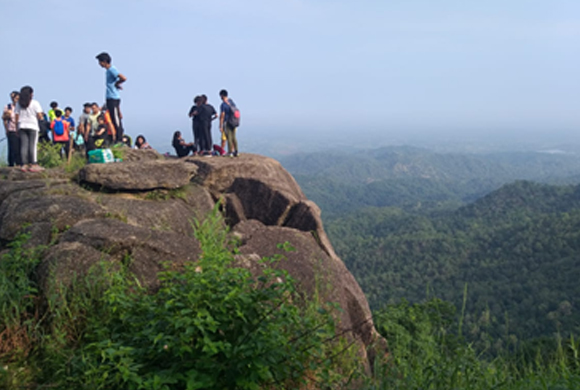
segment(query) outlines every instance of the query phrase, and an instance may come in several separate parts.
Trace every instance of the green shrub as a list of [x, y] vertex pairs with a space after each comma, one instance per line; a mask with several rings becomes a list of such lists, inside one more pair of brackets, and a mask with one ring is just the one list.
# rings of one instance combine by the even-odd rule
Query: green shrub
[[[335, 388], [349, 381], [359, 367], [348, 342], [335, 334], [335, 305], [308, 300], [297, 292], [295, 282], [286, 272], [271, 267], [282, 258], [263, 259], [263, 271], [257, 276], [235, 265], [235, 247], [220, 217], [214, 214], [201, 223], [196, 224], [196, 235], [204, 252], [198, 262], [185, 265], [184, 269], [176, 270], [169, 265], [159, 274], [160, 288], [149, 292], [128, 270], [131, 259], [127, 257], [123, 263], [102, 263], [92, 268], [87, 276], [77, 278], [67, 287], [54, 282], [47, 295], [45, 314], [34, 324], [36, 347], [33, 354], [11, 364], [6, 372], [0, 372], [0, 385], [10, 388], [9, 373], [28, 372], [28, 381], [20, 380], [19, 384], [43, 383], [52, 388], [67, 389], [226, 389], [298, 388], [306, 383], [317, 388]], [[23, 289], [32, 297], [38, 296], [34, 286], [28, 288], [26, 272], [21, 271]], [[37, 308], [23, 302], [18, 309], [33, 313]], [[35, 263], [31, 261], [27, 273]]]
[[13, 361], [28, 354], [33, 345], [34, 339], [33, 329], [35, 325], [35, 315], [36, 299], [38, 291], [36, 285], [31, 278], [33, 272], [40, 260], [41, 247], [30, 248], [25, 245], [30, 236], [26, 234], [20, 234], [9, 246], [9, 251], [0, 258], [0, 362]]
[[70, 161], [66, 158], [63, 158], [60, 153], [61, 145], [44, 142], [38, 144], [38, 164], [46, 168], [63, 168], [68, 173], [73, 173], [77, 171], [81, 168], [86, 165], [86, 158], [84, 154], [74, 151], [72, 153]]

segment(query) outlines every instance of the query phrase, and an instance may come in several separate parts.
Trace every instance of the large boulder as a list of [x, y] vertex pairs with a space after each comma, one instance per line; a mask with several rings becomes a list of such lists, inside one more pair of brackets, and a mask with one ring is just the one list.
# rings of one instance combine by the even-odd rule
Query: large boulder
[[[340, 328], [358, 342], [364, 357], [372, 362], [375, 341], [384, 348], [384, 342], [375, 331], [367, 301], [357, 282], [334, 251], [323, 227], [319, 208], [307, 199], [292, 176], [274, 159], [244, 153], [238, 158], [191, 158], [164, 160], [155, 152], [136, 151], [127, 154], [129, 162], [88, 165], [78, 175], [80, 184], [48, 172], [46, 178], [0, 170], [0, 251], [25, 225], [35, 245], [54, 243], [47, 251], [38, 270], [38, 278], [45, 287], [50, 279], [66, 284], [101, 260], [117, 263], [130, 260], [130, 268], [145, 285], [151, 288], [158, 287], [157, 274], [167, 265], [178, 269], [186, 262], [198, 260], [201, 251], [199, 242], [194, 237], [191, 221], [203, 219], [219, 203], [228, 224], [242, 242], [237, 257], [240, 264], [254, 271], [259, 270], [261, 258], [281, 255], [286, 258], [277, 264], [295, 278], [304, 293], [338, 303], [340, 307]], [[287, 253], [277, 245], [288, 241], [296, 250]]]
[[167, 161], [145, 160], [141, 161], [122, 163], [96, 164], [90, 164], [81, 169], [79, 173], [79, 178], [81, 182], [111, 190], [120, 191], [143, 191], [159, 189], [176, 189], [184, 186], [188, 184], [197, 171], [196, 165], [186, 164], [180, 161]]
[[49, 195], [43, 194], [39, 196], [23, 197], [11, 197], [2, 202], [0, 209], [0, 239], [5, 240], [12, 240], [24, 226], [40, 223], [49, 223], [55, 228], [60, 231], [64, 230], [78, 222], [85, 219], [106, 216], [106, 211], [99, 205], [93, 202], [80, 197], [63, 195]]
[[177, 268], [188, 262], [196, 261], [201, 253], [200, 243], [194, 238], [168, 231], [161, 231], [127, 224], [119, 220], [110, 218], [108, 219], [94, 219], [79, 222], [61, 236], [59, 243], [79, 243], [105, 253], [113, 259], [120, 261], [124, 259], [130, 259], [129, 270], [133, 272], [145, 286], [155, 288], [158, 284], [157, 274], [162, 271], [166, 265]]
[[[254, 271], [260, 270], [255, 260], [265, 257], [281, 256], [281, 260], [273, 265], [286, 270], [298, 283], [302, 291], [312, 296], [319, 296], [324, 300], [338, 303], [342, 310], [340, 314], [340, 324], [341, 332], [350, 334], [365, 345], [369, 345], [379, 338], [373, 325], [371, 312], [364, 294], [359, 285], [342, 261], [337, 261], [329, 256], [320, 246], [311, 234], [286, 227], [266, 226], [257, 221], [246, 221], [240, 223], [234, 228], [234, 232], [242, 242], [239, 251], [246, 266]], [[285, 249], [283, 243], [291, 244], [291, 250]]]

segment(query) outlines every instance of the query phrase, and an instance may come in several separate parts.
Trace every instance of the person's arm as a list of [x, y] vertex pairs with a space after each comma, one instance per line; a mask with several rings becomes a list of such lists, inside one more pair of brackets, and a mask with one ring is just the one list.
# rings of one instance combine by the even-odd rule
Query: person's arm
[[224, 120], [225, 116], [225, 112], [223, 110], [220, 115], [220, 130], [223, 131]]
[[84, 129], [84, 138], [85, 142], [88, 142], [89, 135], [91, 130], [91, 122], [87, 120], [86, 123], [86, 127]]
[[84, 137], [85, 128], [83, 123], [82, 118], [79, 118], [79, 126], [77, 127], [78, 133]]
[[4, 119], [3, 122], [4, 127], [5, 129], [5, 133], [7, 137], [8, 134], [8, 121]]
[[8, 135], [8, 131], [9, 123], [11, 118], [11, 114], [8, 108], [9, 107], [6, 107], [3, 112], [2, 115], [2, 119], [5, 130], [6, 135]]
[[117, 79], [117, 80], [115, 83], [115, 87], [118, 89], [122, 89], [122, 88], [121, 84], [125, 82], [127, 79], [124, 75], [119, 73]]

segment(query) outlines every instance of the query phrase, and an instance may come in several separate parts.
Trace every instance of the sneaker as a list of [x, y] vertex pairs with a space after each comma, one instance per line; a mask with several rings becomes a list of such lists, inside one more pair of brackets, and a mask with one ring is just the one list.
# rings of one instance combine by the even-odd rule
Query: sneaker
[[212, 157], [212, 153], [210, 152], [204, 152], [204, 157]]
[[233, 154], [234, 157], [238, 157], [238, 151], [235, 151]]

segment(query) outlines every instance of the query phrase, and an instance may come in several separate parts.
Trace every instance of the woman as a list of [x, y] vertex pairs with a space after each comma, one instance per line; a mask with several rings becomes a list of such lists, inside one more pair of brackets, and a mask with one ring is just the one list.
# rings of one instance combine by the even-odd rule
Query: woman
[[21, 165], [20, 160], [20, 140], [15, 119], [15, 111], [19, 96], [19, 92], [14, 91], [10, 94], [11, 102], [4, 109], [2, 117], [7, 139], [8, 139], [8, 166], [12, 167]]
[[37, 164], [37, 146], [39, 131], [39, 126], [38, 121], [43, 119], [43, 114], [42, 109], [38, 101], [33, 100], [33, 89], [29, 86], [24, 86], [20, 91], [20, 97], [16, 105], [15, 114], [15, 121], [19, 130], [20, 141], [21, 145], [21, 170], [24, 171], [38, 172], [44, 169]]
[[190, 152], [194, 151], [194, 144], [192, 143], [186, 143], [184, 139], [181, 136], [181, 135], [180, 131], [176, 131], [174, 134], [173, 138], [172, 145], [175, 149], [176, 153], [179, 157], [183, 157], [187, 156]]
[[139, 135], [136, 139], [134, 148], [143, 150], [144, 149], [153, 149], [146, 141], [145, 137], [143, 135]]

